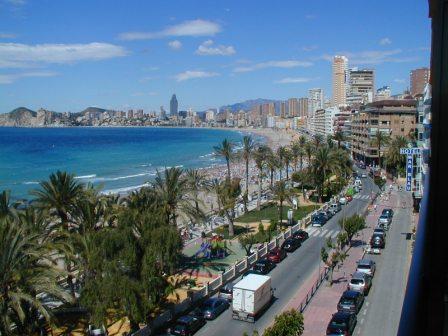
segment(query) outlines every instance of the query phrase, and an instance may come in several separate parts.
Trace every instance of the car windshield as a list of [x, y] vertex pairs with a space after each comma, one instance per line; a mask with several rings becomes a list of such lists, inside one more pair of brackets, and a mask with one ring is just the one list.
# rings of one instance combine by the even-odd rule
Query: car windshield
[[345, 321], [337, 320], [332, 320], [330, 324], [330, 327], [335, 328], [340, 328], [345, 329], [347, 324], [346, 323]]
[[206, 308], [212, 308], [213, 306], [214, 301], [205, 301], [202, 306], [202, 308], [208, 309]]
[[175, 331], [180, 332], [185, 331], [187, 328], [187, 326], [183, 324], [177, 324], [174, 328]]
[[371, 268], [370, 265], [360, 264], [362, 265], [358, 265], [358, 269], [364, 269], [369, 270]]
[[354, 303], [354, 299], [352, 298], [343, 297], [342, 299], [341, 297], [340, 304], [346, 305], [349, 305]]
[[361, 279], [352, 279], [351, 282], [351, 284], [358, 285], [363, 284], [363, 280]]

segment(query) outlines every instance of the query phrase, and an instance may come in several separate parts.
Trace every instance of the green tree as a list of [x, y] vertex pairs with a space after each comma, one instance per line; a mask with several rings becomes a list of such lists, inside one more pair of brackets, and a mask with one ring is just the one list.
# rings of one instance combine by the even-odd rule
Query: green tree
[[11, 203], [10, 196], [10, 192], [9, 190], [5, 190], [0, 193], [0, 220], [8, 218], [9, 219], [13, 220], [18, 217], [17, 216], [17, 209], [16, 209], [18, 204], [15, 204]]
[[285, 158], [287, 155], [287, 149], [285, 146], [281, 146], [277, 148], [277, 152], [276, 152], [279, 165], [280, 180], [282, 180], [282, 172], [284, 168], [285, 162]]
[[262, 192], [263, 176], [264, 176], [263, 169], [267, 161], [267, 159], [269, 151], [266, 146], [259, 146], [255, 152], [253, 154], [256, 166], [258, 170], [258, 189], [257, 208], [258, 212], [261, 208], [261, 196]]
[[234, 157], [234, 144], [227, 139], [224, 139], [222, 143], [219, 145], [214, 147], [215, 154], [224, 158], [226, 162], [227, 168], [227, 178], [230, 182], [231, 177], [230, 164], [231, 159]]
[[280, 314], [275, 317], [274, 324], [266, 329], [263, 334], [263, 336], [299, 336], [303, 334], [304, 328], [304, 319], [302, 314], [295, 309], [291, 309]]
[[397, 177], [401, 169], [403, 171], [406, 164], [406, 157], [400, 153], [400, 149], [408, 146], [409, 141], [406, 137], [402, 136], [396, 136], [391, 140], [386, 153], [386, 166], [393, 168], [391, 169], [396, 172]]
[[217, 195], [218, 200], [221, 205], [221, 209], [222, 214], [224, 214], [228, 221], [228, 228], [229, 236], [232, 237], [234, 236], [234, 230], [235, 208], [237, 201], [238, 197], [241, 193], [240, 179], [235, 178], [230, 181], [226, 180], [220, 183], [219, 187], [217, 190]]
[[200, 203], [202, 203], [200, 197], [200, 193], [208, 190], [207, 185], [207, 181], [205, 173], [203, 171], [196, 169], [188, 169], [186, 172], [187, 188], [192, 197], [192, 199], [195, 205], [195, 209], [197, 214], [201, 214]]
[[45, 208], [49, 210], [54, 210], [61, 221], [61, 224], [67, 229], [69, 229], [71, 222], [71, 216], [76, 207], [77, 201], [83, 194], [83, 185], [78, 182], [74, 177], [74, 175], [66, 172], [56, 171], [58, 172], [50, 174], [49, 180], [40, 182], [40, 189], [31, 191], [31, 195], [35, 196], [38, 207]]
[[270, 186], [271, 190], [273, 188], [274, 176], [275, 171], [279, 168], [279, 164], [277, 159], [275, 155], [269, 147], [267, 148], [269, 148], [266, 152], [266, 165], [269, 171], [270, 181]]
[[245, 251], [247, 256], [251, 255], [251, 252], [250, 252], [253, 245], [257, 243], [257, 240], [254, 234], [247, 233], [243, 235], [241, 235], [238, 237], [238, 241], [240, 245]]
[[247, 206], [249, 190], [249, 163], [256, 148], [256, 144], [252, 137], [253, 136], [245, 136], [243, 137], [242, 146], [243, 144], [242, 152], [241, 154], [244, 161], [245, 167], [245, 173], [246, 179], [245, 188], [245, 192], [243, 196], [244, 204], [244, 210], [246, 214], [248, 210]]
[[340, 149], [341, 147], [341, 142], [345, 141], [346, 140], [345, 136], [341, 130], [337, 130], [334, 135], [333, 138], [337, 143], [337, 148]]
[[315, 150], [312, 143], [308, 141], [307, 140], [304, 147], [307, 158], [308, 165], [310, 166], [312, 161], [312, 157], [315, 151]]
[[381, 150], [383, 146], [389, 143], [390, 139], [389, 135], [379, 130], [377, 130], [374, 137], [372, 141], [372, 145], [377, 147], [378, 163], [379, 168], [382, 169], [381, 158]]
[[315, 134], [312, 139], [312, 143], [316, 149], [317, 149], [324, 144], [324, 137], [320, 134]]
[[324, 187], [326, 181], [329, 176], [330, 172], [335, 169], [336, 161], [334, 153], [327, 147], [322, 146], [317, 149], [314, 159], [312, 163], [312, 171], [319, 199], [319, 202], [322, 202]]
[[347, 218], [343, 218], [338, 221], [338, 223], [341, 228], [347, 235], [347, 241], [351, 244], [353, 238], [356, 234], [357, 233], [365, 228], [365, 220], [362, 216], [355, 214]]
[[276, 183], [273, 190], [274, 198], [277, 201], [279, 209], [278, 217], [280, 225], [283, 225], [283, 206], [285, 201], [289, 201], [290, 199], [291, 193], [287, 186], [285, 181], [281, 180]]

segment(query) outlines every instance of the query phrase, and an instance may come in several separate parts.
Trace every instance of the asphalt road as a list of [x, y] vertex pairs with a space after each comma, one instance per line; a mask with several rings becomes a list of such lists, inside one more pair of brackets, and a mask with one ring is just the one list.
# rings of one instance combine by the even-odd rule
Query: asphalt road
[[[266, 312], [258, 318], [255, 323], [250, 323], [234, 320], [232, 318], [230, 308], [213, 321], [208, 321], [206, 325], [199, 330], [195, 335], [230, 335], [235, 336], [242, 335], [246, 331], [250, 336], [255, 329], [260, 333], [271, 324], [275, 316], [281, 312], [303, 283], [316, 269], [320, 261], [320, 250], [328, 236], [332, 236], [339, 231], [338, 220], [344, 216], [348, 216], [363, 211], [369, 202], [368, 197], [364, 197], [364, 199], [356, 198], [346, 206], [323, 226], [321, 234], [312, 235], [298, 250], [291, 254], [284, 260], [269, 274], [271, 277], [276, 299]], [[366, 177], [363, 181], [363, 190], [357, 195], [370, 196], [375, 187], [372, 180]], [[317, 230], [313, 230], [315, 234]]]
[[[395, 214], [393, 220], [392, 225], [386, 237], [386, 246], [381, 255], [372, 255], [368, 257], [376, 261], [377, 266], [377, 270], [373, 280], [373, 285], [362, 309], [358, 314], [358, 323], [354, 335], [396, 335], [397, 333], [406, 287], [409, 269], [411, 240], [406, 240], [406, 233], [411, 232], [411, 208], [403, 209], [399, 206], [394, 209]], [[410, 197], [403, 192], [399, 192], [398, 198], [400, 206], [402, 200], [406, 200], [406, 205], [411, 206]]]

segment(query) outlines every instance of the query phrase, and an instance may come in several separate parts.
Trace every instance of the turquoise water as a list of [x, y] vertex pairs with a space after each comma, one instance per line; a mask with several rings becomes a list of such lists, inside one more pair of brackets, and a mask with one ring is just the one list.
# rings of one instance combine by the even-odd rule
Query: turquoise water
[[213, 146], [217, 145], [225, 138], [235, 142], [240, 142], [243, 134], [235, 131], [179, 128], [162, 128], [135, 127], [131, 128], [0, 128], [0, 190], [11, 189], [13, 199], [30, 198], [29, 190], [37, 188], [39, 181], [47, 179], [49, 174], [58, 170], [67, 171], [74, 174], [78, 180], [85, 183], [90, 182], [96, 185], [101, 185], [103, 191], [124, 193], [140, 187], [153, 178], [158, 170], [176, 166], [186, 168], [207, 167], [222, 163], [220, 159], [213, 156]]

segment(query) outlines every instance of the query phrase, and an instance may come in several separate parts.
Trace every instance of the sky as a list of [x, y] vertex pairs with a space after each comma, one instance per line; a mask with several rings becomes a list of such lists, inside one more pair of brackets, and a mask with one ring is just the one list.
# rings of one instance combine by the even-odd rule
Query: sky
[[42, 107], [54, 111], [80, 111], [89, 106], [117, 109], [142, 108], [146, 111], [158, 110], [162, 104], [167, 110], [172, 93], [177, 95], [180, 109], [192, 108], [198, 111], [255, 98], [286, 99], [293, 97], [306, 97], [310, 88], [323, 87], [326, 97], [331, 98], [331, 58], [337, 54], [347, 56], [351, 67], [375, 69], [376, 88], [389, 84], [393, 93], [400, 93], [409, 86], [409, 70], [429, 65], [430, 43], [430, 24], [427, 0], [362, 1], [346, 0], [284, 0], [280, 1], [260, 0], [229, 1], [219, 0], [153, 0], [149, 1], [87, 0], [66, 1], [46, 0], [0, 0], [0, 113], [7, 112], [21, 105], [36, 110]]

